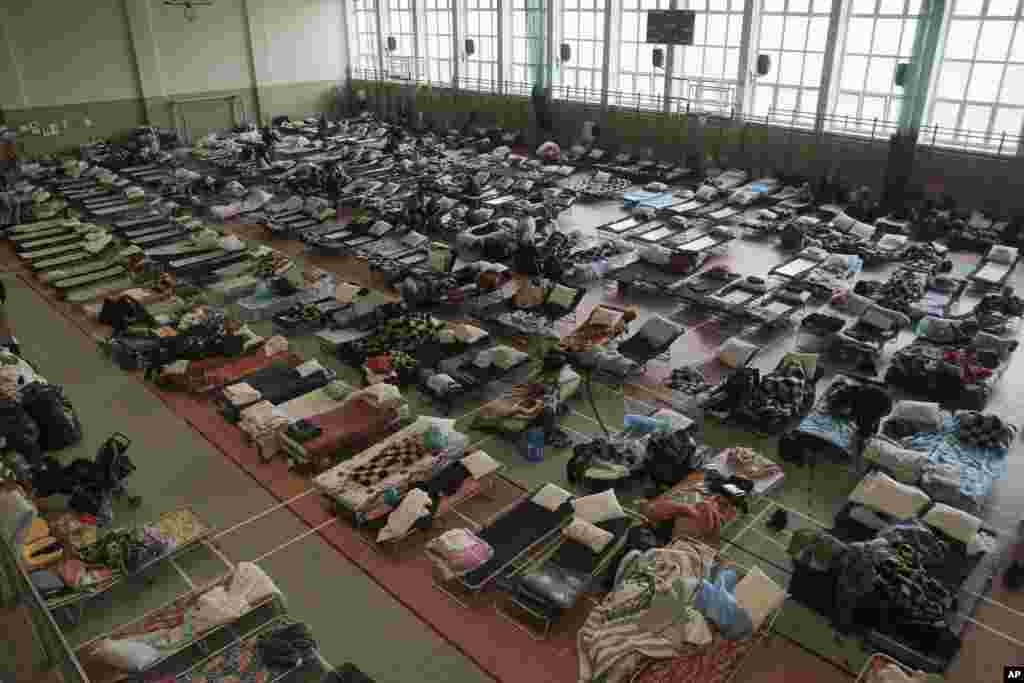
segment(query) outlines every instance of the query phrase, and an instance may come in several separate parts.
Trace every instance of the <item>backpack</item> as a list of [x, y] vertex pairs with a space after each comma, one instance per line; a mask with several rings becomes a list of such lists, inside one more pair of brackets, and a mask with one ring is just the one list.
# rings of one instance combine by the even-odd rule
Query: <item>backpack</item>
[[62, 386], [58, 385], [33, 382], [22, 388], [22, 404], [30, 416], [39, 426], [39, 445], [44, 450], [59, 450], [78, 443], [82, 437], [82, 425], [71, 403], [64, 394]]
[[704, 464], [703, 457], [693, 436], [688, 430], [679, 430], [671, 433], [660, 433], [651, 435], [648, 441], [647, 447], [646, 472], [656, 484], [671, 486], [686, 478], [690, 474]]

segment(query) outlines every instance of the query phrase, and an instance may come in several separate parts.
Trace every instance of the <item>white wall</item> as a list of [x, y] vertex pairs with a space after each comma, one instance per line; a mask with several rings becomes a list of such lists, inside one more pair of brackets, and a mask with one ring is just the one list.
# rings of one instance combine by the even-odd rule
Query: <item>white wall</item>
[[[164, 95], [180, 95], [198, 92], [241, 89], [253, 87], [252, 58], [248, 43], [244, 0], [216, 0], [213, 5], [196, 7], [197, 20], [190, 22], [186, 20], [183, 8], [163, 5], [163, 0], [148, 0], [150, 5], [152, 48], [155, 52], [163, 81]], [[143, 39], [139, 42], [144, 50], [148, 41]]]
[[215, 91], [253, 90], [268, 86], [343, 80], [347, 63], [344, 0], [214, 0], [213, 5], [195, 7], [196, 21], [186, 21], [184, 8], [165, 6], [162, 0], [0, 0], [0, 108], [14, 110], [123, 100], [163, 98]]
[[[139, 97], [138, 78], [122, 0], [4, 0], [5, 24], [4, 44], [0, 48], [5, 54], [0, 60], [13, 56], [15, 63], [0, 71], [4, 107], [44, 107], [77, 103], [131, 99]], [[22, 89], [19, 101], [10, 101], [11, 95], [20, 89], [8, 79], [17, 78], [17, 68], [20, 72]]]
[[342, 0], [248, 0], [251, 14], [259, 20], [253, 31], [255, 52], [264, 62], [256, 68], [261, 85], [275, 85], [288, 83], [333, 80], [344, 74], [347, 61]]

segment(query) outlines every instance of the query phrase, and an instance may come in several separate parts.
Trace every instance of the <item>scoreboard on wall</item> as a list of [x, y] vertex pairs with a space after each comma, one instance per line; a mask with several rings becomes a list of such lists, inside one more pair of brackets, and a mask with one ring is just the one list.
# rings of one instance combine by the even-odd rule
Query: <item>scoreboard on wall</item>
[[692, 45], [694, 41], [695, 11], [691, 10], [652, 10], [647, 12], [647, 26], [646, 43], [677, 45]]

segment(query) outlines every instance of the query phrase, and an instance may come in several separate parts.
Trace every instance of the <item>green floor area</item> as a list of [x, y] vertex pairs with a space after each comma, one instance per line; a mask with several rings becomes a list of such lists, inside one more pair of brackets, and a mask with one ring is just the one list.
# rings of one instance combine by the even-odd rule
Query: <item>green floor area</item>
[[[119, 504], [116, 510], [117, 523], [145, 522], [178, 507], [189, 505], [215, 529], [227, 529], [277, 505], [278, 501], [166, 407], [145, 386], [110, 363], [84, 335], [25, 284], [9, 274], [2, 277], [8, 293], [6, 314], [26, 357], [52, 382], [63, 384], [84, 425], [84, 442], [57, 455], [63, 460], [91, 456], [112, 431], [122, 431], [133, 439], [129, 454], [139, 469], [128, 482], [130, 489], [144, 497], [138, 510]], [[490, 678], [314, 533], [279, 550], [260, 562], [286, 596], [291, 615], [311, 625], [324, 657], [335, 665], [351, 660], [381, 683], [417, 681], [476, 683]], [[145, 583], [125, 583], [87, 605], [80, 622], [65, 632], [72, 645], [86, 641], [171, 600], [190, 588], [183, 575], [199, 585], [225, 572], [224, 563], [202, 547], [157, 570]], [[280, 509], [219, 539], [219, 546], [235, 562], [255, 559], [308, 532], [308, 527], [287, 509]]]

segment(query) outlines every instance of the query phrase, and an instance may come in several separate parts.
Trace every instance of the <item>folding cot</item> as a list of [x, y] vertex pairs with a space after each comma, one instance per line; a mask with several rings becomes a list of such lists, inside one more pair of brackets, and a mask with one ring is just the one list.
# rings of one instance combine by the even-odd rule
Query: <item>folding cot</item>
[[1003, 286], [1012, 274], [1020, 260], [1019, 248], [1002, 245], [994, 245], [980, 261], [974, 271], [968, 275], [968, 279], [977, 286], [991, 288]]

